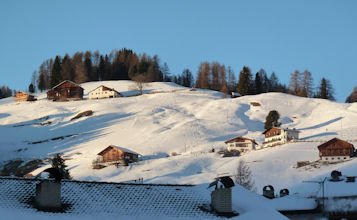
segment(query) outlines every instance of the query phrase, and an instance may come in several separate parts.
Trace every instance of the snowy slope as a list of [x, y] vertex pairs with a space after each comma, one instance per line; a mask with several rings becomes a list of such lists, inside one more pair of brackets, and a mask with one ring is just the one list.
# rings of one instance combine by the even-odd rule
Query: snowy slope
[[[141, 178], [148, 183], [182, 183], [201, 184], [211, 182], [215, 176], [225, 174], [234, 174], [239, 159], [244, 159], [252, 169], [258, 192], [264, 185], [271, 184], [277, 189], [295, 186], [305, 180], [327, 174], [334, 169], [340, 169], [355, 175], [354, 171], [357, 165], [355, 160], [343, 163], [306, 170], [293, 168], [297, 161], [306, 160], [314, 161], [318, 159], [317, 145], [333, 137], [349, 140], [357, 147], [357, 104], [345, 104], [332, 102], [325, 100], [304, 98], [278, 93], [273, 93], [242, 97], [234, 99], [226, 98], [222, 99], [219, 92], [199, 89], [195, 91], [170, 83], [150, 83], [144, 88], [146, 95], [134, 96], [135, 92], [130, 91], [132, 81], [108, 81], [81, 84], [85, 90], [85, 100], [69, 102], [53, 102], [45, 99], [46, 93], [38, 94], [38, 101], [31, 103], [16, 103], [10, 98], [0, 100], [0, 166], [11, 159], [21, 158], [27, 160], [38, 158], [44, 159], [57, 152], [64, 153], [71, 175], [77, 180], [126, 181]], [[301, 130], [300, 136], [305, 142], [293, 143], [273, 148], [264, 149], [249, 153], [240, 157], [222, 158], [216, 153], [208, 153], [213, 147], [217, 150], [225, 147], [224, 141], [238, 135], [255, 139], [260, 143], [264, 142], [263, 130], [265, 118], [269, 111], [274, 109], [279, 112], [284, 126]], [[143, 160], [129, 167], [108, 167], [101, 170], [92, 170], [91, 165], [97, 153], [111, 144], [127, 148], [143, 155]], [[92, 100], [87, 100], [88, 92], [103, 84], [125, 94], [123, 98]], [[94, 110], [93, 116], [70, 120], [74, 115], [87, 110]], [[258, 102], [262, 106], [252, 106], [250, 102]], [[179, 156], [166, 157], [175, 151]], [[39, 125], [50, 121], [51, 124]], [[68, 136], [63, 139], [57, 139], [63, 136]], [[40, 141], [43, 143], [29, 144]]]

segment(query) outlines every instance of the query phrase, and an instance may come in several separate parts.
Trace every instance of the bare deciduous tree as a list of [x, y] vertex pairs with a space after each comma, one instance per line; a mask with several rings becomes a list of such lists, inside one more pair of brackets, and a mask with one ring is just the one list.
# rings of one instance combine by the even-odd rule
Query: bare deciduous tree
[[256, 191], [256, 189], [254, 181], [252, 177], [252, 173], [249, 167], [244, 160], [240, 159], [238, 164], [235, 176], [235, 182], [238, 184], [251, 191]]
[[141, 74], [139, 74], [132, 78], [132, 80], [136, 83], [134, 84], [128, 89], [133, 90], [137, 90], [141, 96], [143, 94], [143, 90], [146, 86], [147, 78], [145, 75]]

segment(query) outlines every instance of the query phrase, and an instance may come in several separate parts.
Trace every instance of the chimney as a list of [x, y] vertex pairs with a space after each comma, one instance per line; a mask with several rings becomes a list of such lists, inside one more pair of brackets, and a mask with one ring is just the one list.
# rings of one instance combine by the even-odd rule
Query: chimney
[[56, 181], [48, 180], [44, 180], [42, 181], [36, 185], [36, 195], [35, 199], [37, 207], [42, 210], [53, 210], [60, 209], [62, 204], [61, 201], [61, 183]]
[[216, 211], [219, 213], [232, 213], [232, 195], [231, 188], [224, 188], [220, 187], [222, 188], [217, 188], [213, 191], [211, 193], [211, 205], [215, 211]]
[[53, 210], [58, 210], [60, 209], [62, 205], [61, 200], [61, 181], [63, 177], [62, 176], [61, 172], [56, 168], [49, 168], [45, 170], [42, 172], [46, 172], [50, 174], [50, 177], [52, 177], [55, 179], [45, 179], [36, 185], [36, 193], [35, 200], [37, 208], [50, 211]]
[[[209, 187], [215, 186], [215, 190], [211, 192], [211, 207], [220, 215], [225, 215], [229, 216], [233, 214], [232, 205], [232, 192], [231, 187], [235, 186], [233, 181], [230, 177], [226, 176], [223, 177], [220, 177], [215, 180], [217, 181], [212, 182]], [[218, 188], [217, 186], [219, 181], [220, 183], [221, 181], [221, 186]]]

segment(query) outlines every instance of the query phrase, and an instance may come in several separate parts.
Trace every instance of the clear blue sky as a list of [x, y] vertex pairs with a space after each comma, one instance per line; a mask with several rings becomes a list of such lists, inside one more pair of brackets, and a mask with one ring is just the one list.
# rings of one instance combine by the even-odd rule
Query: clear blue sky
[[33, 71], [46, 59], [67, 53], [71, 55], [76, 51], [95, 50], [106, 53], [113, 49], [126, 47], [140, 53], [145, 52], [150, 55], [158, 54], [162, 63], [167, 62], [173, 74], [181, 73], [184, 68], [189, 68], [195, 75], [201, 61], [216, 61], [231, 66], [237, 75], [244, 65], [249, 66], [254, 74], [262, 67], [270, 74], [274, 70], [281, 82], [288, 84], [291, 73], [297, 69], [301, 71], [307, 69], [311, 71], [316, 85], [322, 76], [330, 79], [335, 89], [335, 95], [338, 101], [343, 102], [357, 84], [357, 1], [317, 0], [291, 0], [212, 1], [208, 0], [150, 1], [117, 1], [63, 0], [59, 1], [43, 0], [28, 1], [10, 0], [0, 0], [0, 70], [1, 78], [0, 85], [6, 85], [13, 89], [27, 89]]

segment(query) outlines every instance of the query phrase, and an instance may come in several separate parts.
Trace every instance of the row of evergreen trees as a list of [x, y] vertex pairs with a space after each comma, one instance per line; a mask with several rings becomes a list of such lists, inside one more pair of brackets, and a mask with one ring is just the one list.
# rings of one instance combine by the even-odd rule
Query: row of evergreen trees
[[2, 86], [1, 88], [0, 86], [0, 99], [5, 98], [12, 96], [13, 92], [10, 88], [6, 86]]
[[[134, 80], [139, 76], [147, 82], [158, 81], [172, 81], [183, 86], [210, 89], [226, 93], [237, 92], [243, 95], [251, 95], [269, 92], [282, 92], [304, 97], [313, 97], [334, 100], [334, 91], [331, 83], [327, 78], [322, 78], [317, 87], [313, 87], [313, 80], [311, 72], [307, 70], [301, 72], [297, 70], [291, 74], [290, 81], [288, 87], [280, 82], [276, 74], [273, 71], [269, 76], [264, 69], [260, 69], [257, 73], [253, 74], [248, 66], [244, 66], [237, 76], [230, 66], [226, 66], [217, 62], [204, 62], [200, 63], [195, 81], [192, 73], [189, 69], [185, 69], [181, 74], [172, 76], [167, 64], [160, 66], [160, 61], [157, 55], [151, 57], [145, 54], [139, 55], [131, 50], [125, 48], [120, 50], [114, 50], [107, 54], [101, 54], [97, 51], [77, 52], [71, 57], [67, 54], [62, 58], [58, 55], [53, 59], [49, 59], [45, 61], [40, 65], [39, 70], [33, 73], [29, 91], [32, 92], [36, 90], [36, 84], [38, 89], [42, 91], [51, 88], [66, 79], [79, 83], [91, 81], [108, 80], [126, 80], [130, 79]], [[356, 101], [357, 90], [347, 98], [346, 102], [352, 102]]]
[[[70, 80], [77, 83], [81, 83], [90, 81], [113, 80], [126, 80], [133, 79], [138, 75], [144, 75], [147, 82], [158, 81], [162, 81], [166, 76], [159, 64], [159, 59], [157, 55], [150, 57], [145, 54], [139, 55], [132, 51], [124, 48], [120, 50], [114, 50], [107, 54], [102, 55], [97, 51], [93, 52], [89, 51], [85, 52], [77, 52], [71, 57], [67, 54], [62, 58], [56, 55], [55, 59], [48, 59], [41, 64], [39, 68], [38, 73], [34, 72], [33, 76], [38, 74], [37, 83], [38, 89], [42, 91], [51, 88], [64, 80]], [[31, 82], [33, 85], [37, 82]]]

